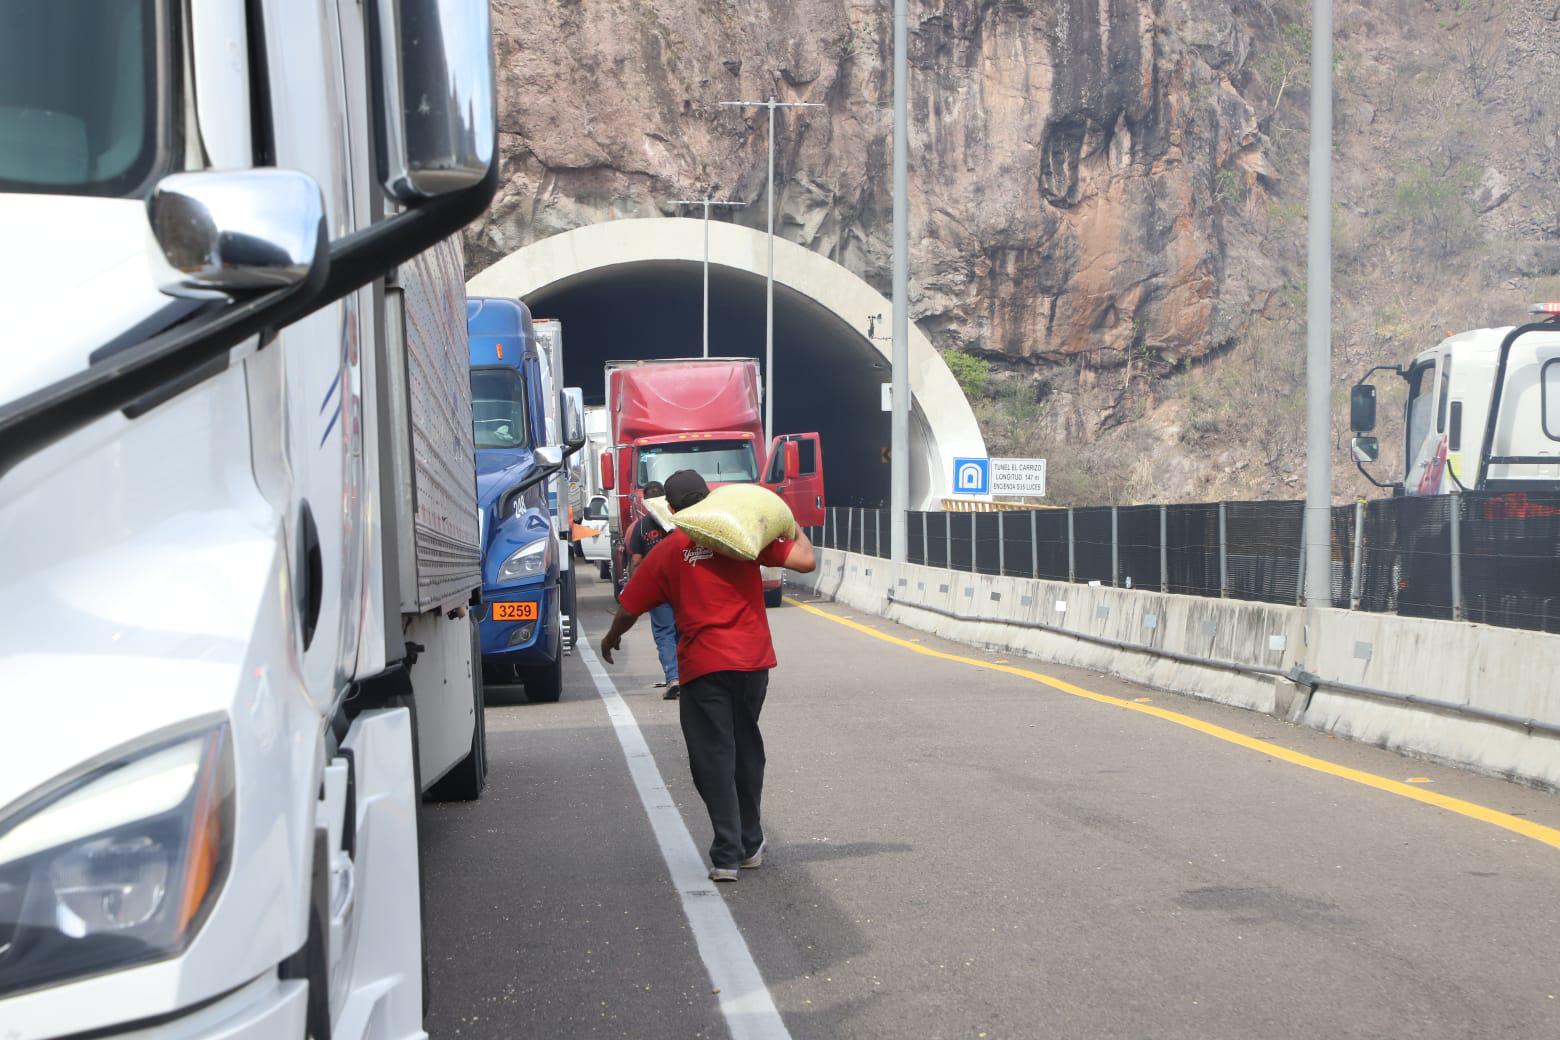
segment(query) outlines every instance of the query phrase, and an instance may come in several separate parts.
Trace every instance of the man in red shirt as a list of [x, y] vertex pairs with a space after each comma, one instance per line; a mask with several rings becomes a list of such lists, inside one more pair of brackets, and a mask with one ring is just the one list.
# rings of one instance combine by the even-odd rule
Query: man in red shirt
[[[670, 532], [644, 558], [621, 593], [617, 612], [600, 646], [607, 663], [639, 616], [666, 602], [672, 605], [679, 637], [680, 717], [694, 783], [709, 813], [715, 835], [710, 850], [712, 881], [737, 881], [739, 868], [760, 867], [765, 843], [759, 814], [766, 753], [757, 721], [766, 695], [769, 671], [776, 663], [763, 598], [761, 566], [782, 567], [805, 574], [816, 567], [812, 544], [798, 528], [793, 538], [776, 539], [752, 562], [729, 559], [694, 543], [681, 531]], [[694, 470], [681, 470], [665, 480], [666, 501], [674, 513], [693, 505], [709, 494], [705, 480]]]

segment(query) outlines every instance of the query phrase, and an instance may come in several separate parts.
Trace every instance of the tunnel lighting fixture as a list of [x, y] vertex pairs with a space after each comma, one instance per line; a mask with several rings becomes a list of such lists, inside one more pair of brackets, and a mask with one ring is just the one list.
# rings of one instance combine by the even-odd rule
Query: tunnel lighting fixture
[[763, 108], [768, 109], [768, 172], [766, 194], [768, 214], [767, 232], [768, 246], [766, 285], [766, 340], [764, 364], [764, 422], [766, 443], [773, 443], [773, 387], [775, 382], [773, 359], [773, 290], [774, 268], [774, 190], [775, 113], [778, 108], [826, 108], [824, 104], [804, 102], [780, 102], [772, 96], [765, 101], [726, 101], [720, 103], [722, 107]]
[[709, 263], [710, 259], [709, 224], [711, 207], [716, 206], [739, 208], [745, 207], [748, 203], [740, 201], [714, 199], [707, 195], [701, 200], [673, 200], [673, 205], [701, 205], [703, 209], [704, 252], [703, 265], [703, 309], [702, 314], [703, 336], [703, 357], [708, 358], [710, 354], [709, 345]]

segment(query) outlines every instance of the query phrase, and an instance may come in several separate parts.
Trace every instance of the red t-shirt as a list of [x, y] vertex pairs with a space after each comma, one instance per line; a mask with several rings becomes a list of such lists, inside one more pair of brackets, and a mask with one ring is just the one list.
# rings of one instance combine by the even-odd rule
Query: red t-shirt
[[683, 684], [716, 671], [759, 671], [775, 667], [776, 663], [764, 602], [760, 566], [782, 567], [793, 543], [788, 539], [777, 539], [761, 552], [757, 562], [736, 561], [694, 544], [683, 531], [673, 531], [660, 540], [638, 566], [620, 595], [620, 607], [638, 616], [666, 602], [673, 606], [677, 626], [679, 677]]

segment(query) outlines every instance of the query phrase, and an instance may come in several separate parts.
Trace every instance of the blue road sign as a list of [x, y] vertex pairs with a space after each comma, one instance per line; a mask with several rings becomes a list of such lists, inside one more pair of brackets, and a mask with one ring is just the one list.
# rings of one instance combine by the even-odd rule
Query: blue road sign
[[990, 477], [990, 460], [986, 458], [957, 458], [953, 459], [953, 485], [955, 494], [984, 495], [989, 493]]

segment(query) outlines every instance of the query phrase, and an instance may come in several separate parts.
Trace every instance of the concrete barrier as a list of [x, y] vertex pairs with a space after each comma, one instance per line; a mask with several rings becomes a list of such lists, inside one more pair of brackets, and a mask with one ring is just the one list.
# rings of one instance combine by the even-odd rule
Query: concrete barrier
[[1148, 591], [994, 576], [907, 565], [891, 591], [888, 560], [819, 548], [819, 569], [799, 582], [820, 595], [959, 642], [1094, 670], [1153, 686], [1271, 714], [1330, 733], [1554, 790], [1560, 788], [1560, 636], [1462, 623], [1164, 594]]

